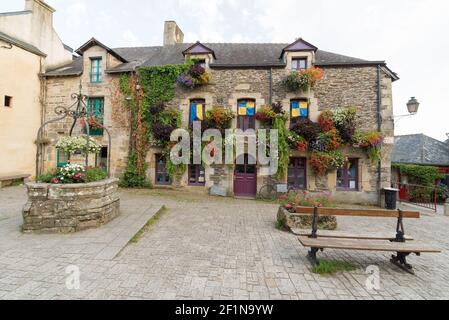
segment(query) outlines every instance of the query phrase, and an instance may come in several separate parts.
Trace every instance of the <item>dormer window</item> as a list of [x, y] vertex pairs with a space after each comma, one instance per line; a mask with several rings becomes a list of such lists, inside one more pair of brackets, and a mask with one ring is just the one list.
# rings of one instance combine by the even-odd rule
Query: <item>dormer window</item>
[[296, 70], [299, 71], [307, 69], [308, 65], [307, 60], [307, 58], [293, 58], [292, 61], [292, 70]]
[[91, 73], [90, 75], [91, 83], [98, 83], [102, 82], [102, 69], [101, 67], [102, 59], [101, 57], [97, 57], [95, 58], [91, 58]]
[[196, 63], [198, 65], [205, 69], [206, 69], [206, 60], [204, 59], [199, 59], [201, 60], [197, 60]]

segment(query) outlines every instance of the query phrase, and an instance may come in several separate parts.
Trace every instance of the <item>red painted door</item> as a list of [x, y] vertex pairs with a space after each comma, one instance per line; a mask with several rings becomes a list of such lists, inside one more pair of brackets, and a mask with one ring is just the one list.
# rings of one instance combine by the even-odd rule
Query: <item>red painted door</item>
[[255, 198], [257, 193], [257, 169], [256, 164], [254, 164], [248, 160], [248, 155], [245, 155], [244, 158], [239, 158], [245, 161], [238, 161], [235, 168], [234, 187], [234, 193], [236, 197], [242, 197]]

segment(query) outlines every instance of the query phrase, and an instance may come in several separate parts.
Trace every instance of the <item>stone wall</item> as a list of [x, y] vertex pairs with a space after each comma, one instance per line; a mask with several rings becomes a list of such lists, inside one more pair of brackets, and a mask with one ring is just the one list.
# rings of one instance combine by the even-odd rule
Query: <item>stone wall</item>
[[[288, 92], [282, 82], [290, 70], [275, 68], [271, 70], [262, 68], [236, 69], [208, 69], [213, 79], [210, 84], [192, 90], [176, 87], [176, 97], [169, 103], [170, 107], [177, 108], [183, 111], [183, 128], [188, 126], [190, 99], [206, 99], [206, 111], [216, 106], [230, 108], [236, 113], [238, 99], [255, 99], [257, 108], [270, 103], [270, 76], [272, 79], [271, 102], [281, 102], [285, 111], [290, 112], [290, 99], [299, 98], [308, 98], [310, 102], [309, 109], [310, 119], [315, 122], [323, 110], [340, 107], [358, 107], [358, 128], [362, 130], [377, 130], [377, 66], [362, 66], [360, 67], [325, 67], [325, 76], [312, 91], [297, 94]], [[113, 149], [111, 154], [112, 164], [112, 174], [116, 177], [120, 177], [126, 165], [129, 142], [129, 123], [126, 109], [123, 105], [123, 96], [115, 102], [113, 98], [117, 91], [116, 85], [120, 76], [105, 74], [103, 84], [89, 84], [88, 72], [79, 77], [47, 79], [49, 106], [57, 95], [66, 97], [77, 88], [80, 78], [88, 96], [105, 96], [105, 123], [112, 133]], [[309, 191], [329, 190], [336, 198], [353, 202], [370, 203], [376, 204], [379, 198], [378, 165], [371, 163], [364, 152], [347, 147], [344, 151], [347, 156], [359, 159], [359, 192], [344, 192], [336, 190], [336, 173], [332, 172], [323, 178], [317, 179], [311, 169], [307, 168], [307, 185]], [[382, 131], [386, 137], [394, 137], [392, 94], [392, 82], [388, 75], [381, 71], [381, 107]], [[205, 192], [214, 185], [226, 188], [228, 194], [233, 194], [233, 169], [227, 165], [222, 168], [215, 167], [206, 168], [206, 181]], [[381, 187], [390, 186], [390, 164], [392, 145], [384, 144], [381, 171]], [[150, 148], [147, 159], [149, 165], [148, 177], [154, 185], [155, 179], [155, 156], [160, 150]], [[94, 47], [85, 52], [85, 57], [102, 55], [101, 48]], [[188, 186], [188, 174], [186, 173], [178, 183], [183, 187]], [[265, 177], [258, 177], [258, 189], [265, 181]], [[293, 156], [307, 157], [309, 155], [294, 151]], [[123, 118], [115, 118], [112, 114], [121, 114]], [[53, 157], [54, 149], [48, 157]], [[237, 123], [236, 119], [233, 124], [234, 129]], [[211, 57], [206, 57], [206, 61], [210, 61]], [[51, 129], [54, 135], [57, 130]], [[48, 108], [47, 114], [52, 109]], [[203, 187], [191, 187], [197, 189]], [[85, 64], [84, 69], [89, 67]]]
[[118, 179], [109, 179], [103, 181], [84, 184], [70, 184], [64, 185], [27, 183], [28, 197], [28, 201], [24, 207], [23, 212], [23, 231], [27, 233], [71, 233], [90, 228], [95, 228], [107, 223], [119, 215], [120, 209], [120, 202], [117, 191], [118, 187]]
[[[90, 83], [89, 72], [85, 72], [79, 77], [50, 77], [46, 79], [45, 121], [57, 118], [54, 109], [60, 106], [67, 107], [71, 106], [74, 102], [71, 98], [71, 93], [79, 93], [79, 86], [81, 81], [83, 95], [90, 97], [104, 98], [104, 126], [110, 131], [112, 144], [111, 155], [111, 175], [115, 177], [120, 177], [126, 167], [126, 160], [128, 156], [129, 140], [129, 110], [125, 104], [125, 99], [121, 93], [119, 87], [119, 82], [120, 76], [103, 73], [103, 81], [100, 83]], [[51, 140], [51, 144], [45, 148], [44, 159], [44, 166], [45, 170], [55, 168], [57, 164], [57, 152], [55, 145], [62, 136], [67, 135], [73, 122], [73, 118], [66, 118], [65, 121], [49, 124], [45, 129], [45, 135]], [[84, 52], [84, 70], [90, 70], [90, 57], [96, 57], [101, 56], [105, 62], [104, 70], [108, 65], [111, 67], [116, 65], [116, 61], [110, 61], [112, 58], [104, 52], [102, 48], [95, 46]], [[108, 147], [108, 137], [105, 131], [103, 137], [93, 137], [97, 142], [104, 147]], [[78, 122], [73, 132], [80, 135], [82, 127]]]

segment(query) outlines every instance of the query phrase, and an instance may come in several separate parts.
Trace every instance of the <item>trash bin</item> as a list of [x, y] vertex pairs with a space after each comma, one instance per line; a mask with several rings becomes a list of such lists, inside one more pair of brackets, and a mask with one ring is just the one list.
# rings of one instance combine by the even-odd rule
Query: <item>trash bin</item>
[[400, 189], [388, 188], [384, 188], [383, 190], [385, 194], [385, 208], [388, 210], [396, 210], [397, 208], [397, 197], [399, 190]]

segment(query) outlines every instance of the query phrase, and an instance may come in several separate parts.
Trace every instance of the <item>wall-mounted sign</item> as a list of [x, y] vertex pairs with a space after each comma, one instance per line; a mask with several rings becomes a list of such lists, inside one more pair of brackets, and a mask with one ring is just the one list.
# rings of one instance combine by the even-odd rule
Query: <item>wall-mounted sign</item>
[[395, 141], [394, 137], [385, 137], [384, 140], [384, 144], [394, 144], [394, 139]]

